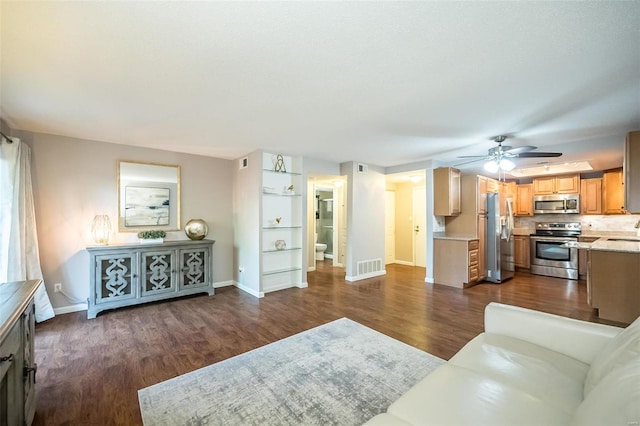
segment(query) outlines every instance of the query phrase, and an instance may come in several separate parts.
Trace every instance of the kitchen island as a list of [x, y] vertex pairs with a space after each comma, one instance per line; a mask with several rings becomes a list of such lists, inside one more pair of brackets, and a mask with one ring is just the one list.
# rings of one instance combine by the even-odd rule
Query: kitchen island
[[588, 303], [594, 308], [598, 309], [598, 317], [605, 319], [625, 323], [630, 323], [640, 315], [640, 237], [622, 234], [604, 236], [591, 243], [580, 242], [567, 244], [587, 251], [588, 272], [587, 277]]

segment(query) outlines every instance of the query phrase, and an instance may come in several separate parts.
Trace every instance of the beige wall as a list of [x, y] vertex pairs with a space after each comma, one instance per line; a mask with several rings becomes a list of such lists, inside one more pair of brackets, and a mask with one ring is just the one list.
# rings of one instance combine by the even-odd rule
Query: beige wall
[[[41, 263], [46, 284], [54, 308], [65, 308], [72, 304], [60, 294], [53, 292], [53, 283], [62, 283], [64, 290], [78, 300], [86, 300], [89, 288], [89, 256], [84, 247], [93, 244], [90, 229], [94, 214], [108, 214], [112, 223], [112, 242], [138, 241], [135, 233], [117, 233], [117, 160], [128, 160], [181, 165], [181, 227], [191, 218], [202, 218], [210, 225], [208, 238], [216, 240], [213, 250], [213, 283], [223, 283], [233, 279], [232, 173], [235, 162], [208, 157], [69, 138], [52, 135], [14, 131], [15, 135], [32, 147], [32, 174]], [[187, 239], [183, 231], [168, 232], [167, 239]]]

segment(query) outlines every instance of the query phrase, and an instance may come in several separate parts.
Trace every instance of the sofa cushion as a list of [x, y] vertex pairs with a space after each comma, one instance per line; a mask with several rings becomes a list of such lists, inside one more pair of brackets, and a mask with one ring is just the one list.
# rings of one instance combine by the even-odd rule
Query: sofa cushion
[[515, 338], [488, 333], [483, 333], [472, 340], [446, 364], [440, 367], [416, 385], [389, 407], [388, 412], [411, 424], [489, 424], [493, 425], [534, 424], [539, 425], [568, 424], [582, 401], [583, 384], [588, 368], [587, 364], [553, 351]]
[[637, 357], [605, 376], [598, 385], [594, 387], [577, 410], [572, 421], [572, 426], [621, 425], [640, 425], [640, 357]]
[[611, 339], [596, 356], [592, 362], [585, 381], [584, 388], [584, 397], [586, 398], [592, 390], [605, 377], [617, 368], [622, 367], [632, 360], [640, 356], [640, 317], [616, 336]]

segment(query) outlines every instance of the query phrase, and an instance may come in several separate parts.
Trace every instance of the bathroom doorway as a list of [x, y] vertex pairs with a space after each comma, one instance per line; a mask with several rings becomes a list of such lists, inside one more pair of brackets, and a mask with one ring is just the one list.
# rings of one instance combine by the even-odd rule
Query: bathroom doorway
[[309, 271], [316, 270], [316, 262], [325, 262], [334, 267], [345, 267], [347, 225], [346, 210], [346, 198], [345, 179], [338, 176], [325, 177], [319, 178], [310, 178], [308, 186], [309, 201], [308, 208], [309, 215], [308, 219], [309, 237]]

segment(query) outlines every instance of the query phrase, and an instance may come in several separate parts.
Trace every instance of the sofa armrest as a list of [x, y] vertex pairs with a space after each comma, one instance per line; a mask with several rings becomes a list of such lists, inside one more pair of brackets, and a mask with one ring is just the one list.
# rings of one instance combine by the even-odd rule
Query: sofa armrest
[[520, 339], [566, 355], [588, 364], [592, 362], [595, 356], [609, 340], [623, 330], [622, 328], [578, 320], [524, 308], [492, 302], [485, 309], [485, 332], [499, 334]]

